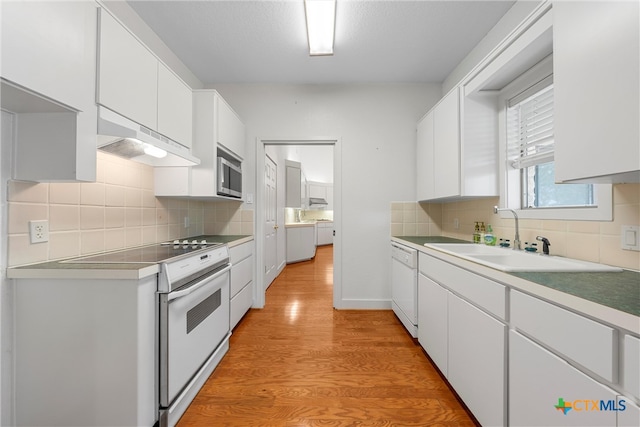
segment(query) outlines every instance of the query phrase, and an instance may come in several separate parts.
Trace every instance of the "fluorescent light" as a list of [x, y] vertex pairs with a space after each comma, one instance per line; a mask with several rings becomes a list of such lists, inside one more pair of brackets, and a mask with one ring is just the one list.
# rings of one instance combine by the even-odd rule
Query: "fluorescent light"
[[309, 53], [311, 56], [322, 55], [333, 55], [335, 20], [335, 8], [336, 4], [335, 0], [305, 0], [305, 8], [307, 29], [309, 48]]
[[145, 154], [158, 158], [163, 158], [168, 155], [167, 151], [149, 144], [144, 144], [144, 150]]

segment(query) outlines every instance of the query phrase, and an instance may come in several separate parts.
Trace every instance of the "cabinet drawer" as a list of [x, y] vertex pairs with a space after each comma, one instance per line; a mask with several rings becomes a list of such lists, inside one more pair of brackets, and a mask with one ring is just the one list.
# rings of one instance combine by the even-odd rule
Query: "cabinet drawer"
[[236, 264], [232, 264], [230, 294], [232, 297], [236, 294], [248, 283], [252, 281], [253, 271], [253, 257], [251, 256], [244, 259]]
[[230, 304], [230, 328], [233, 329], [244, 315], [251, 307], [253, 302], [253, 288], [252, 284], [248, 284], [236, 295], [231, 299]]
[[230, 260], [231, 264], [235, 264], [253, 254], [253, 241], [249, 242], [235, 246], [229, 248]]
[[506, 287], [488, 279], [420, 252], [419, 265], [420, 272], [465, 298], [500, 318], [505, 320], [506, 304]]
[[616, 382], [617, 378], [617, 372], [615, 344], [617, 331], [604, 325], [538, 299], [512, 290], [510, 300], [512, 326], [526, 333], [550, 347], [566, 357], [575, 361], [609, 381]]

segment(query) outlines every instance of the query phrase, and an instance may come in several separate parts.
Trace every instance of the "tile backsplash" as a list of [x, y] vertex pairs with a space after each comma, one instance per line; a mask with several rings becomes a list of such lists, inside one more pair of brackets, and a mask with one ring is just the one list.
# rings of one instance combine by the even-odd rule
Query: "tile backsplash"
[[[620, 247], [621, 225], [640, 225], [640, 184], [618, 184], [613, 187], [614, 221], [580, 221], [534, 220], [520, 219], [521, 242], [533, 242], [537, 235], [543, 235], [550, 240], [552, 254], [623, 267], [640, 271], [640, 252], [624, 250]], [[513, 219], [509, 218], [502, 219], [493, 213], [493, 205], [499, 205], [499, 198], [492, 198], [446, 203], [392, 202], [391, 207], [391, 235], [396, 236], [442, 235], [472, 241], [474, 221], [483, 221], [492, 225], [496, 237], [513, 240], [515, 228]]]
[[[240, 201], [206, 201], [159, 197], [154, 197], [153, 184], [153, 168], [99, 151], [96, 183], [38, 183], [18, 181], [8, 181], [8, 265], [13, 266], [85, 255], [107, 250], [121, 249], [203, 234], [253, 234], [253, 210], [246, 210]], [[30, 220], [49, 220], [49, 242], [30, 244], [28, 225]]]

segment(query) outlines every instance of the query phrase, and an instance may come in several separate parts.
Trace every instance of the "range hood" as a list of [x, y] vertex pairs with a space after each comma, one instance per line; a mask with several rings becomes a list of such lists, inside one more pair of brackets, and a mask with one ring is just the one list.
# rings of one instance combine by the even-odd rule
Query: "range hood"
[[192, 166], [200, 164], [200, 160], [192, 155], [188, 148], [126, 118], [99, 105], [98, 110], [98, 132], [97, 145], [100, 150], [152, 166]]
[[327, 201], [323, 198], [318, 198], [310, 197], [309, 200], [309, 206], [312, 207], [325, 207], [328, 205]]

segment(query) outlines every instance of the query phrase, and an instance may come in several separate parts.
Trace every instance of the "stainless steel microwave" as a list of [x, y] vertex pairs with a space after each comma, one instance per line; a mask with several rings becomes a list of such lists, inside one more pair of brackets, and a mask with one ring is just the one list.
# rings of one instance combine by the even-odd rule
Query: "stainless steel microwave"
[[239, 198], [242, 198], [242, 174], [241, 165], [230, 161], [222, 157], [217, 157], [217, 164], [218, 170], [217, 195]]

